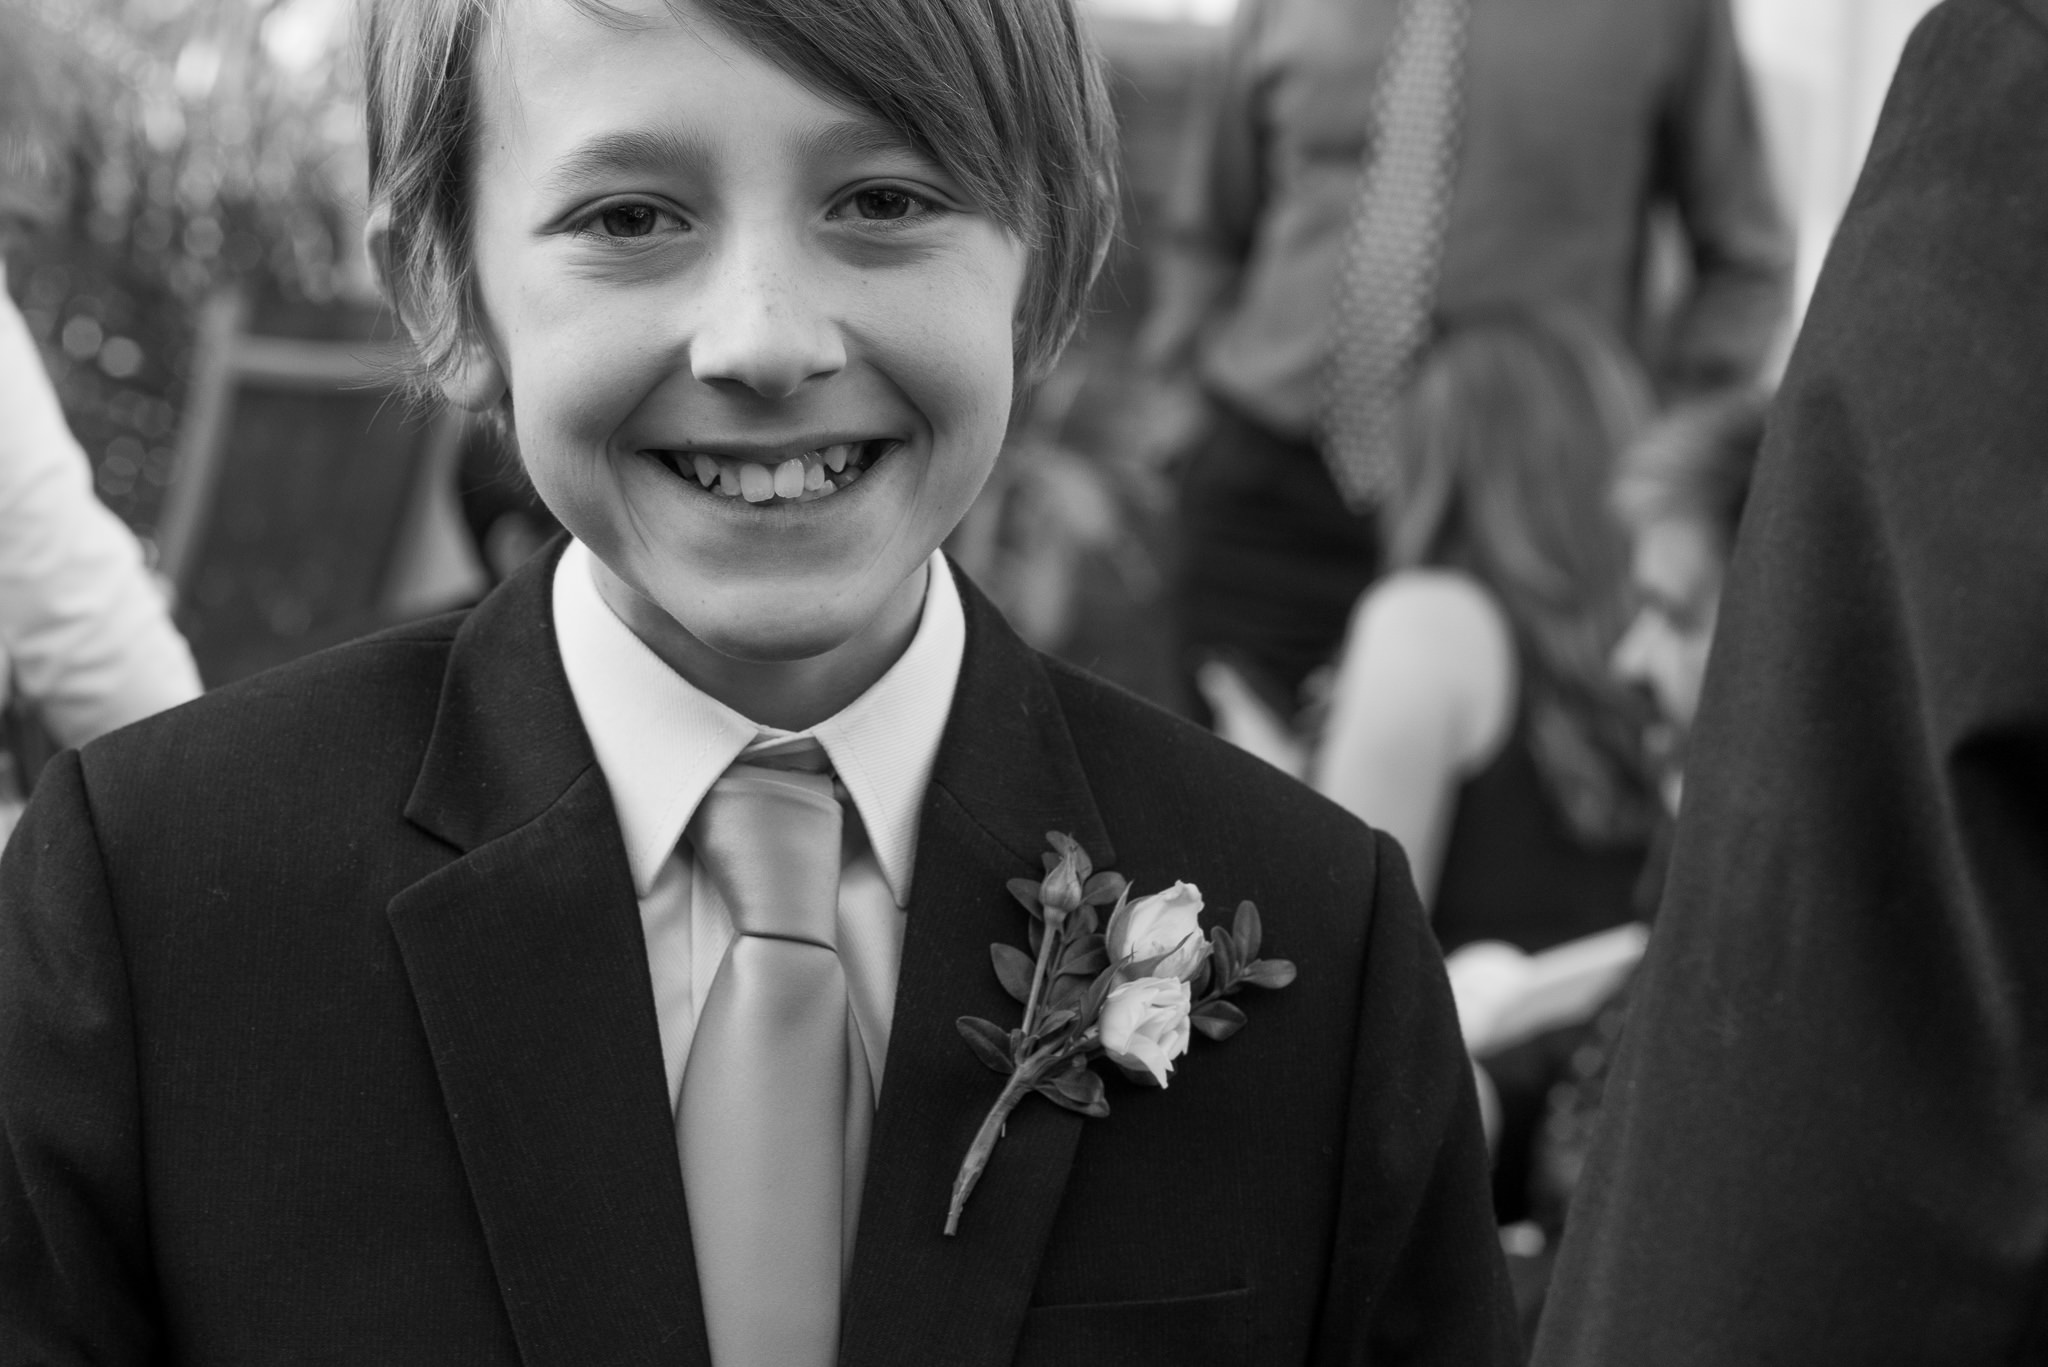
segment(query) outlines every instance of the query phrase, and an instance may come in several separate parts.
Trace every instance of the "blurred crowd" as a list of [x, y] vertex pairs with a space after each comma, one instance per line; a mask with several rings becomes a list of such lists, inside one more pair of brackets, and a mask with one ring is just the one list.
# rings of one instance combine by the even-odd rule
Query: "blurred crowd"
[[[1766, 400], [1758, 387], [1789, 314], [1794, 256], [1729, 7], [1718, 0], [1572, 0], [1520, 9], [1445, 0], [1367, 7], [1330, 0], [1251, 0], [1237, 9], [1219, 89], [1200, 111], [1186, 177], [1176, 186], [1139, 353], [1161, 387], [1182, 386], [1190, 438], [1179, 482], [1180, 567], [1174, 585], [1182, 666], [1214, 724], [1401, 840], [1445, 951], [1496, 1140], [1495, 1198], [1531, 1328], [1613, 1033], [1611, 1000], [1628, 977], [1661, 883], [1658, 849], [1680, 790], [1679, 760]], [[1660, 279], [1649, 270], [1653, 222], [1680, 269]]]
[[[1111, 266], [1097, 323], [1019, 421], [1005, 463], [949, 548], [1030, 638], [1210, 726], [1399, 839], [1438, 934], [1489, 1124], [1497, 1218], [1532, 1338], [1659, 915], [1711, 650], [1794, 317], [1796, 246], [1729, 0], [1240, 0], [1152, 30], [1111, 13], [1128, 147], [1130, 229]], [[196, 693], [202, 682], [173, 624], [204, 631], [198, 605], [149, 571], [203, 380], [201, 306], [233, 289], [283, 312], [368, 310], [369, 278], [353, 246], [358, 147], [343, 6], [319, 0], [0, 0], [0, 214], [7, 294], [0, 315], [0, 641], [11, 690], [17, 799], [32, 780], [38, 729], [64, 746]], [[555, 531], [492, 433], [466, 430], [389, 520], [439, 506], [464, 597], [505, 576]]]

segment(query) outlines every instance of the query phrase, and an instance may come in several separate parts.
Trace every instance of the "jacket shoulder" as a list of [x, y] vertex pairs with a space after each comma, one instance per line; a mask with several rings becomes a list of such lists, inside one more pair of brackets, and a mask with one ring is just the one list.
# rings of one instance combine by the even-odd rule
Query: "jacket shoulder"
[[1319, 862], [1340, 851], [1368, 861], [1358, 872], [1369, 880], [1377, 834], [1355, 816], [1296, 779], [1199, 726], [1082, 669], [1050, 657], [1043, 657], [1085, 770], [1105, 807], [1137, 808], [1170, 819], [1192, 831], [1228, 826], [1235, 843], [1248, 837], [1278, 857], [1313, 853]]
[[160, 797], [162, 788], [213, 791], [212, 785], [302, 786], [317, 771], [346, 772], [387, 757], [396, 749], [418, 754], [431, 730], [452, 643], [467, 612], [457, 612], [396, 627], [304, 657], [209, 692], [185, 704], [137, 722], [91, 742], [80, 752], [84, 773], [95, 800], [141, 789]]

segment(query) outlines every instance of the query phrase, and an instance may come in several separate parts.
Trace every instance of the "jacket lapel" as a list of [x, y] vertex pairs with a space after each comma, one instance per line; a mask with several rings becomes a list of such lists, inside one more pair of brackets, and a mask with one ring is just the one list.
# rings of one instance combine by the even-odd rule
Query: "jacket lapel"
[[484, 1234], [526, 1367], [581, 1367], [602, 1363], [709, 1363], [640, 921], [609, 793], [588, 747], [555, 647], [549, 596], [554, 555], [541, 556], [474, 612], [456, 639], [433, 737], [406, 815], [462, 852], [460, 857], [393, 899], [388, 913], [416, 998]]
[[979, 592], [960, 578], [968, 630], [960, 686], [921, 816], [917, 859], [886, 1072], [872, 1138], [855, 1259], [847, 1290], [840, 1361], [848, 1367], [931, 1361], [954, 1367], [996, 1367], [1011, 1360], [1040, 1261], [1084, 1125], [1084, 1118], [1030, 1097], [1015, 1111], [954, 1237], [942, 1235], [954, 1175], [977, 1127], [1000, 1089], [1000, 1079], [976, 1061], [956, 1031], [956, 1017], [975, 1014], [1009, 1027], [1022, 1011], [997, 985], [988, 952], [994, 941], [1025, 945], [1027, 918], [1005, 889], [1007, 878], [1039, 875], [1047, 830], [1071, 832], [1102, 868], [1114, 859], [1044, 663], [1013, 634]]

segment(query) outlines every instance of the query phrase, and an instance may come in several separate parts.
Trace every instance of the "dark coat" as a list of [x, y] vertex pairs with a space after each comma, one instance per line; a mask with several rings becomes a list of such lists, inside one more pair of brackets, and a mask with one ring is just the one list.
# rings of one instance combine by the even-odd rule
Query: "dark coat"
[[1776, 406], [1733, 567], [1695, 743], [1671, 879], [1598, 1141], [1572, 1211], [1537, 1357], [1551, 1367], [1980, 1364], [2048, 1361], [2048, 140], [2048, 0], [1948, 0], [1912, 39]]
[[[53, 763], [0, 871], [0, 1363], [348, 1361], [546, 1367], [709, 1362], [639, 918], [612, 806], [562, 674], [548, 610], [548, 556], [475, 610], [350, 645], [209, 696]], [[1397, 850], [1303, 788], [1147, 705], [1031, 653], [971, 588], [963, 679], [924, 807], [885, 1088], [879, 1101], [843, 1331], [845, 1364], [1507, 1362], [1514, 1356], [1471, 1084], [1439, 960]], [[1223, 905], [1257, 900], [1270, 953], [1298, 961], [1297, 983], [1247, 1002], [1249, 1028], [1221, 1047], [1199, 1040], [1166, 1092], [1110, 1080], [1111, 1117], [1089, 1121], [1032, 1097], [1014, 1116], [955, 1239], [941, 1236], [954, 1171], [999, 1084], [956, 1035], [956, 1016], [1017, 1017], [990, 968], [989, 944], [1025, 936], [1005, 879], [1030, 873], [1054, 828], [1148, 889], [1186, 877]]]

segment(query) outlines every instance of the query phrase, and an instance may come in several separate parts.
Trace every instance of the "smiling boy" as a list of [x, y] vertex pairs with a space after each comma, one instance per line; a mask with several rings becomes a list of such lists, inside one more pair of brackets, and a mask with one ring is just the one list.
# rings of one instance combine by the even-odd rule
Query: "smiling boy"
[[[384, 0], [367, 26], [374, 246], [432, 385], [511, 431], [537, 488], [572, 536], [472, 612], [378, 636], [243, 684], [53, 763], [0, 877], [0, 1361], [845, 1364], [1507, 1362], [1513, 1355], [1472, 1090], [1440, 966], [1397, 849], [1272, 770], [1024, 646], [936, 551], [987, 478], [1022, 384], [1043, 375], [1071, 331], [1114, 218], [1110, 130], [1098, 72], [1063, 0]], [[1148, 890], [1182, 879], [1265, 912], [1267, 944], [1302, 970], [1225, 1049], [1198, 1043], [1161, 1091], [1111, 1078], [1104, 1120], [1029, 1099], [1015, 1114], [956, 1237], [942, 1233], [953, 1174], [998, 1085], [956, 1034], [957, 1017], [1015, 1020], [988, 955], [1027, 930], [1005, 880], [1031, 873], [1052, 829]], [[824, 922], [761, 922], [760, 884], [815, 893]]]

